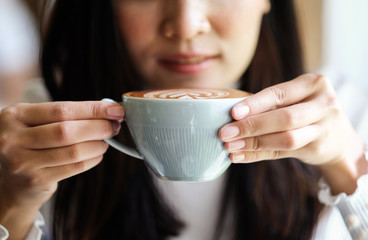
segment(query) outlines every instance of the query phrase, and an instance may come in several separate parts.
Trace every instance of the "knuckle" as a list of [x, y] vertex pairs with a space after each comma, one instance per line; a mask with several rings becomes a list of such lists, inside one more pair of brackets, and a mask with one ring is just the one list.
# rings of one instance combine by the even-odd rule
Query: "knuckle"
[[99, 118], [101, 115], [101, 110], [98, 105], [94, 104], [93, 103], [90, 107], [90, 113], [91, 113], [93, 118]]
[[51, 114], [61, 121], [67, 120], [71, 118], [72, 112], [72, 108], [70, 104], [66, 103], [56, 103], [50, 110], [50, 114]]
[[253, 137], [251, 141], [251, 147], [250, 145], [251, 150], [258, 151], [258, 150], [262, 150], [262, 148], [259, 137]]
[[296, 111], [294, 111], [290, 109], [284, 109], [283, 108], [282, 113], [284, 119], [284, 123], [287, 128], [295, 128], [293, 127], [298, 126], [298, 123], [300, 119], [300, 113]]
[[56, 125], [54, 132], [56, 139], [62, 143], [65, 143], [69, 141], [71, 137], [72, 133], [72, 127], [70, 123], [66, 122], [62, 122]]
[[287, 95], [288, 95], [286, 90], [284, 88], [278, 87], [270, 87], [269, 90], [271, 94], [273, 97], [275, 104], [276, 107], [281, 106], [283, 106], [286, 101]]
[[81, 162], [77, 162], [72, 164], [73, 170], [77, 171], [78, 172], [84, 172], [87, 168], [87, 166], [86, 161], [79, 161]]
[[256, 132], [256, 126], [255, 121], [251, 118], [246, 118], [248, 119], [244, 120], [244, 126], [245, 127], [241, 128], [244, 133], [242, 134], [248, 136], [253, 136]]
[[283, 146], [285, 149], [289, 149], [291, 150], [296, 148], [297, 144], [295, 137], [295, 135], [290, 132], [286, 132], [283, 139]]
[[272, 151], [271, 151], [270, 155], [270, 159], [279, 159], [280, 157], [280, 151], [276, 150]]
[[327, 86], [327, 84], [329, 81], [327, 77], [325, 75], [321, 74], [310, 74], [311, 78], [313, 79], [312, 83], [315, 85], [323, 87], [321, 86]]
[[313, 83], [315, 85], [320, 89], [320, 91], [324, 93], [324, 94], [327, 98], [328, 102], [333, 103], [335, 103], [337, 99], [337, 95], [329, 79], [325, 75], [321, 74], [315, 74], [315, 75]]
[[17, 105], [11, 105], [13, 106], [9, 106], [1, 110], [0, 114], [2, 122], [6, 122], [15, 121], [13, 120], [17, 119]]
[[257, 161], [264, 160], [265, 154], [265, 152], [259, 151], [255, 151], [254, 154], [251, 155], [251, 161]]
[[302, 74], [300, 77], [301, 81], [303, 79], [309, 79], [307, 80], [314, 84], [320, 80], [317, 79], [325, 75], [317, 73], [304, 73], [306, 74]]
[[78, 147], [76, 145], [72, 145], [72, 146], [66, 148], [66, 154], [67, 158], [73, 162], [78, 161], [80, 158], [80, 153]]

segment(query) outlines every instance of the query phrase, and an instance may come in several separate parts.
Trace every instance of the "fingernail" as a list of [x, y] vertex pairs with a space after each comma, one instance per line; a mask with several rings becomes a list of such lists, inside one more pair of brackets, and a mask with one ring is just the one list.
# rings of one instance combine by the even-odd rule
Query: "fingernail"
[[123, 107], [122, 107], [118, 105], [113, 105], [115, 106], [112, 106], [107, 109], [107, 113], [110, 117], [118, 119], [123, 119], [124, 115], [124, 111]]
[[241, 153], [235, 153], [237, 154], [232, 154], [231, 161], [236, 163], [237, 162], [241, 162], [245, 160], [245, 154]]
[[113, 127], [114, 134], [118, 134], [120, 130], [121, 126], [119, 122], [115, 121], [111, 121], [112, 129]]
[[238, 134], [239, 136], [240, 131], [238, 127], [236, 126], [230, 125], [232, 126], [225, 126], [225, 127], [221, 129], [221, 135], [222, 139], [229, 139], [237, 136]]
[[249, 114], [250, 111], [249, 106], [245, 105], [239, 105], [234, 107], [234, 114], [236, 118], [237, 119], [241, 119], [245, 117]]
[[229, 149], [227, 150], [236, 150], [243, 149], [245, 146], [246, 145], [244, 140], [236, 140], [238, 141], [233, 141], [228, 143], [228, 147]]

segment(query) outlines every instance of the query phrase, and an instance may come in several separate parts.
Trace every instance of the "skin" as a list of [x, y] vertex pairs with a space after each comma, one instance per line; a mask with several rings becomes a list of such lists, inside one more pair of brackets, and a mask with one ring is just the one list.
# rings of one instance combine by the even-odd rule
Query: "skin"
[[0, 223], [8, 229], [12, 239], [24, 239], [30, 227], [37, 212], [44, 202], [48, 200], [57, 189], [57, 182], [88, 170], [99, 163], [108, 147], [102, 140], [112, 137], [118, 133], [124, 112], [120, 105], [103, 102], [56, 102], [54, 103], [28, 104], [19, 104], [3, 109], [0, 115], [0, 159], [1, 163], [0, 188]]
[[[189, 0], [174, 1], [170, 0], [149, 1], [117, 0], [116, 5], [117, 13], [122, 34], [135, 64], [144, 78], [148, 86], [155, 88], [196, 87], [212, 87], [217, 88], [226, 87], [236, 83], [249, 64], [253, 56], [258, 39], [258, 35], [263, 14], [269, 11], [270, 6], [268, 0], [234, 0], [230, 1], [218, 0], [207, 0], [203, 1]], [[186, 53], [195, 53], [208, 55], [216, 57], [211, 65], [203, 71], [193, 74], [181, 74], [166, 69], [160, 65], [159, 59]]]
[[[215, 0], [198, 1], [194, 0], [139, 0], [116, 0], [116, 7], [120, 29], [137, 68], [145, 78], [147, 86], [155, 88], [168, 87], [228, 87], [236, 84], [240, 75], [248, 66], [253, 56], [258, 36], [260, 21], [263, 14], [269, 11], [269, 2], [265, 0], [235, 0], [231, 1]], [[99, 163], [108, 147], [104, 140], [117, 134], [124, 116], [124, 110], [120, 105], [103, 102], [50, 102], [38, 104], [19, 104], [3, 109], [0, 115], [0, 193], [0, 223], [8, 229], [12, 239], [24, 239], [38, 210], [55, 192], [59, 181], [88, 170]], [[219, 129], [219, 136], [224, 142], [233, 163], [247, 163], [285, 157], [295, 157], [306, 163], [319, 166], [334, 193], [345, 192], [349, 194], [355, 191], [357, 178], [366, 172], [367, 164], [363, 156], [363, 145], [348, 120], [339, 107], [333, 88], [325, 77], [317, 74], [307, 74], [285, 83], [270, 87], [248, 98], [234, 107], [232, 113], [235, 121]], [[160, 58], [174, 55], [182, 58], [187, 52], [204, 53], [214, 56], [206, 66], [195, 72], [190, 64], [194, 56], [187, 56], [179, 61], [175, 58], [175, 70], [160, 63]]]

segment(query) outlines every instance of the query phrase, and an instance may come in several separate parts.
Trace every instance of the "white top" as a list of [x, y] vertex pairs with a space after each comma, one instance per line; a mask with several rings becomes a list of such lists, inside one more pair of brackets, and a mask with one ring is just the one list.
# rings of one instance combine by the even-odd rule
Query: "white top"
[[[211, 240], [216, 226], [218, 210], [220, 207], [220, 197], [222, 193], [224, 185], [224, 175], [218, 179], [213, 181], [198, 183], [172, 182], [154, 178], [157, 185], [170, 206], [175, 210], [178, 215], [185, 223], [186, 227], [182, 232], [180, 236], [171, 238], [168, 240], [191, 240], [196, 239], [207, 240]], [[326, 206], [321, 214], [312, 240], [352, 240], [342, 217], [337, 207]], [[40, 240], [42, 233], [41, 227], [45, 225], [42, 215], [40, 214], [36, 216], [34, 224], [25, 240]], [[231, 219], [226, 224], [221, 240], [227, 240], [228, 234], [231, 234], [232, 228]], [[8, 235], [1, 232], [5, 230], [0, 225], [0, 240], [6, 240]], [[44, 218], [51, 217], [46, 214]], [[42, 229], [47, 232], [49, 229]], [[366, 203], [368, 203], [368, 199], [365, 199]], [[364, 240], [366, 238], [360, 238], [360, 240]], [[368, 187], [366, 184], [365, 189]]]
[[[177, 182], [172, 182], [166, 181], [156, 178], [155, 182], [158, 186], [167, 201], [174, 209], [180, 218], [184, 220], [188, 227], [183, 230], [180, 236], [171, 238], [168, 240], [192, 240], [194, 239], [209, 240], [213, 239], [213, 234], [216, 227], [220, 206], [221, 195], [223, 192], [225, 175], [218, 179], [210, 182], [197, 183]], [[340, 213], [336, 207], [326, 207], [321, 214], [313, 239], [314, 240], [324, 240], [328, 239], [335, 240], [349, 240], [351, 239]], [[220, 240], [228, 240], [232, 230], [231, 217], [228, 216], [223, 234]]]
[[[216, 225], [221, 196], [223, 192], [225, 175], [213, 181], [198, 183], [174, 182], [166, 181], [155, 178], [155, 183], [167, 201], [187, 226], [179, 237], [172, 238], [169, 240], [191, 240], [195, 239], [208, 240], [212, 239], [212, 235]], [[362, 240], [367, 239], [368, 229], [364, 224], [368, 222], [368, 197], [363, 190], [368, 188], [368, 176], [364, 175], [358, 183], [360, 190], [350, 197], [342, 197], [339, 203], [335, 203], [330, 199], [327, 186], [322, 186], [322, 191], [324, 196], [319, 199], [327, 204], [320, 217], [312, 240], [353, 240], [348, 231], [351, 230], [355, 240]], [[348, 115], [356, 119], [353, 123], [355, 128], [363, 139], [368, 140], [368, 96], [365, 91], [349, 84], [340, 82], [336, 87], [340, 101]], [[27, 237], [26, 240], [39, 240], [41, 236], [42, 231], [40, 227], [44, 225], [43, 216], [37, 215], [34, 224]], [[31, 90], [28, 92], [33, 94], [34, 89], [39, 89], [38, 94], [34, 95], [37, 99], [25, 99], [29, 102], [37, 102], [49, 100], [47, 93], [39, 82], [35, 82], [27, 89]], [[225, 240], [232, 229], [231, 216], [227, 216], [228, 220], [226, 223], [223, 239]], [[5, 240], [8, 236], [6, 230], [0, 224], [0, 240]], [[351, 99], [356, 100], [354, 104], [350, 103]], [[45, 218], [50, 219], [46, 211]], [[45, 228], [44, 231], [49, 232]]]

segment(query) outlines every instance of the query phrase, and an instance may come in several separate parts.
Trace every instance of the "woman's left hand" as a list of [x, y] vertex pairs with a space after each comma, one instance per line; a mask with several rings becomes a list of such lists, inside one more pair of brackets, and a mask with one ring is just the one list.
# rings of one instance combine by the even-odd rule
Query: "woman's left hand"
[[[335, 180], [338, 176], [344, 180], [344, 176], [355, 180], [367, 170], [360, 170], [363, 163], [363, 144], [357, 135], [346, 115], [342, 111], [337, 102], [335, 91], [330, 83], [324, 76], [316, 74], [305, 74], [293, 80], [269, 87], [251, 96], [235, 106], [232, 110], [232, 115], [235, 121], [224, 126], [219, 132], [219, 136], [225, 143], [225, 147], [230, 153], [230, 159], [235, 163], [248, 163], [264, 160], [285, 158], [290, 157], [299, 159], [305, 163], [319, 166], [328, 180]], [[349, 191], [354, 190], [355, 184]]]

